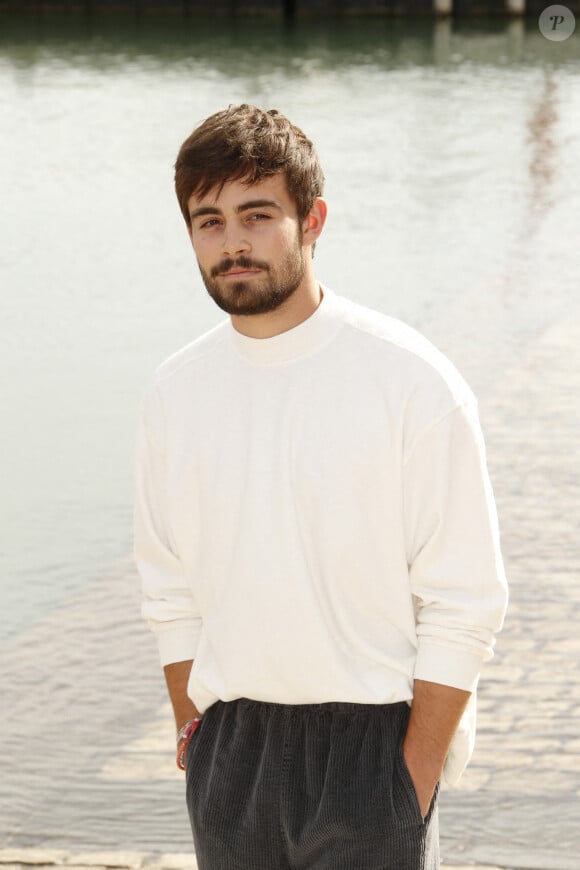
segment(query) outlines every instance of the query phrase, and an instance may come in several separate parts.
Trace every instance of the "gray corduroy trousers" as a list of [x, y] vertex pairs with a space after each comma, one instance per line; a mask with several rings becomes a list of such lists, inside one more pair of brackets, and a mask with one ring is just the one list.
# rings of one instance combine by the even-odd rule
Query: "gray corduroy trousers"
[[208, 708], [186, 752], [186, 796], [199, 870], [436, 870], [439, 866], [437, 792], [425, 820], [421, 815], [416, 794], [402, 755], [402, 745], [410, 710], [406, 703], [379, 705], [338, 702], [301, 705], [286, 705], [242, 699], [226, 702], [218, 701]]

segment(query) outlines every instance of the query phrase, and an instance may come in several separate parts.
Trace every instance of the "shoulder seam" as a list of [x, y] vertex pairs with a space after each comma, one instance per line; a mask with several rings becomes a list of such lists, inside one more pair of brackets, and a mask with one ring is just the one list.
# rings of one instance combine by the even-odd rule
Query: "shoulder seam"
[[472, 398], [461, 401], [456, 404], [450, 409], [444, 413], [434, 421], [429, 424], [426, 429], [419, 434], [410, 448], [407, 455], [403, 460], [403, 467], [405, 467], [410, 459], [418, 443], [428, 434], [448, 418], [462, 408], [469, 406], [479, 407], [477, 399], [474, 395]]
[[[417, 348], [410, 347], [406, 344], [400, 341], [396, 340], [391, 336], [382, 335], [374, 330], [366, 328], [357, 323], [353, 323], [345, 319], [342, 324], [348, 327], [354, 331], [370, 336], [380, 342], [389, 344], [402, 350], [417, 358], [422, 360], [432, 368], [436, 368], [433, 362]], [[431, 347], [436, 354], [442, 356], [449, 364], [454, 365], [431, 341], [414, 327], [403, 321], [386, 314], [379, 312], [383, 317], [388, 318], [391, 322], [401, 326], [405, 329], [411, 330], [420, 342], [424, 342]]]
[[[166, 380], [175, 375], [183, 368], [205, 358], [213, 353], [215, 353], [224, 342], [225, 336], [221, 334], [212, 346], [205, 350], [198, 353], [193, 356], [182, 361], [174, 367], [171, 367], [169, 371], [165, 372], [162, 371], [165, 366], [169, 364], [171, 357], [168, 358], [158, 366], [153, 378], [154, 383], [158, 385], [162, 383]], [[176, 351], [177, 355], [181, 351]]]

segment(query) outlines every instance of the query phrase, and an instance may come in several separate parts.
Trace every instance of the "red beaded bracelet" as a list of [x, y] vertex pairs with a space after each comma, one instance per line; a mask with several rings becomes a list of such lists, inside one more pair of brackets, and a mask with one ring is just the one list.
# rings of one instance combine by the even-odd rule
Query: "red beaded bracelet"
[[199, 725], [201, 721], [201, 717], [199, 717], [189, 721], [180, 732], [182, 736], [178, 746], [178, 749], [176, 761], [177, 765], [180, 770], [185, 770], [185, 754], [187, 747]]

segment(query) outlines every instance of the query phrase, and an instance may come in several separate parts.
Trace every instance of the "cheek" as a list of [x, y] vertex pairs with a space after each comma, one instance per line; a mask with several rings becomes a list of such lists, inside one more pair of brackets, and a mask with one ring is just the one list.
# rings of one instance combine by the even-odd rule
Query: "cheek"
[[198, 244], [193, 246], [198, 266], [201, 271], [209, 275], [212, 269], [216, 264], [218, 260], [215, 255], [213, 256], [210, 254], [205, 246], [201, 246]]
[[278, 242], [279, 247], [288, 252], [294, 252], [300, 245], [300, 240], [296, 232], [296, 228], [292, 226], [279, 233]]
[[207, 264], [213, 264], [219, 257], [217, 251], [218, 247], [215, 240], [206, 236], [204, 237], [199, 237], [192, 241], [193, 248], [199, 262]]

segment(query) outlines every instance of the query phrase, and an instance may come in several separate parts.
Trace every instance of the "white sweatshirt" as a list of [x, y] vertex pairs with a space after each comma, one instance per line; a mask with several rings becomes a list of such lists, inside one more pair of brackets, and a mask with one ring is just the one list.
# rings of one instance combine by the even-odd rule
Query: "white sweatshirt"
[[[397, 320], [357, 304], [323, 287], [323, 299], [314, 313], [299, 325], [272, 338], [253, 339], [236, 331], [229, 318], [161, 363], [142, 401], [136, 464], [135, 556], [144, 591], [143, 613], [157, 636], [162, 664], [194, 659], [188, 691], [200, 713], [215, 701], [243, 697], [288, 704], [340, 701], [383, 704], [412, 699], [414, 678], [475, 691], [482, 663], [491, 657], [495, 634], [502, 624], [507, 598], [496, 514], [474, 394], [452, 364], [417, 331]], [[470, 748], [473, 739], [473, 717], [464, 728]], [[465, 765], [470, 749], [460, 751], [459, 768]]]

